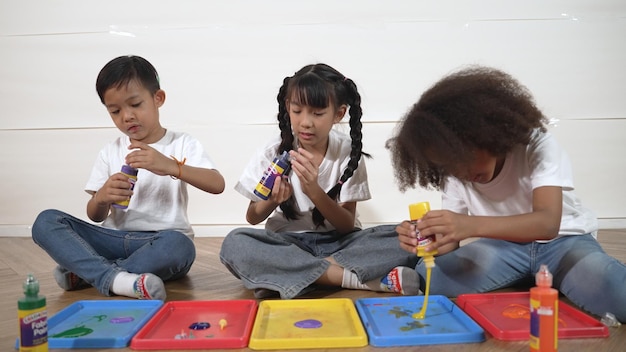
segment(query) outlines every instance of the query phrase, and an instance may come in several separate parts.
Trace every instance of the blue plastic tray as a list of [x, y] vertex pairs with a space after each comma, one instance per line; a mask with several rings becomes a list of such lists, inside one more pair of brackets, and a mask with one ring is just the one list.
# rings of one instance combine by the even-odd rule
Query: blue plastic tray
[[445, 296], [434, 295], [429, 297], [428, 305], [425, 318], [420, 320], [415, 319], [411, 316], [422, 309], [424, 296], [411, 296], [383, 298], [368, 298], [356, 300], [355, 304], [369, 337], [370, 345], [380, 347], [467, 343], [477, 343], [485, 340], [484, 330], [456, 305]]
[[[48, 340], [49, 348], [120, 348], [127, 347], [131, 339], [139, 330], [159, 309], [164, 303], [159, 300], [91, 300], [89, 301], [78, 301], [70, 305], [48, 319]], [[19, 347], [19, 338], [15, 345]]]

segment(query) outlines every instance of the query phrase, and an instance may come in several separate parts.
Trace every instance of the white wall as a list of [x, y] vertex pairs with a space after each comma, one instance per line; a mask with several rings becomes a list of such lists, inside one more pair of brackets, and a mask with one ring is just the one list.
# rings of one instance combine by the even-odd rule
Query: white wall
[[299, 1], [278, 0], [96, 1], [74, 0], [60, 1], [1, 0], [0, 9], [0, 236], [29, 236], [30, 225], [40, 210], [54, 207], [84, 218], [88, 196], [82, 191], [99, 148], [119, 135], [95, 93], [95, 77], [104, 64], [118, 55], [141, 54], [155, 65], [168, 96], [161, 113], [162, 124], [171, 129], [189, 132], [202, 141], [227, 181], [227, 191], [217, 196], [192, 191], [189, 213], [198, 235], [224, 235], [232, 227], [246, 225], [244, 216], [247, 200], [231, 189], [254, 149], [277, 131], [275, 97], [283, 78], [309, 63], [326, 62], [356, 81], [363, 98], [365, 150], [375, 157], [367, 162], [373, 199], [358, 205], [364, 224], [395, 223], [408, 217], [407, 204], [428, 199], [435, 208], [441, 204], [437, 192], [412, 189], [403, 195], [397, 190], [385, 143], [403, 114], [425, 89], [447, 72], [468, 64], [492, 65], [510, 72], [533, 91], [540, 107], [556, 123], [550, 128], [572, 157], [579, 198], [599, 216], [602, 227], [626, 227], [626, 163], [626, 100], [623, 93], [626, 80], [626, 2], [617, 0], [509, 1], [411, 1], [333, 0]]

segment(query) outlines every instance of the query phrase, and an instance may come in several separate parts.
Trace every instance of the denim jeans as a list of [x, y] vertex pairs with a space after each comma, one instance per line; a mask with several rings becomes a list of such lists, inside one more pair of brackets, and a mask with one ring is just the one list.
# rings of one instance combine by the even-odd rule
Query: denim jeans
[[164, 281], [180, 278], [188, 272], [195, 259], [195, 247], [192, 240], [181, 232], [168, 230], [149, 232], [132, 232], [110, 229], [89, 223], [57, 210], [46, 210], [39, 214], [32, 227], [32, 234], [34, 242], [47, 252], [62, 268], [74, 273], [106, 295], [110, 295], [109, 289], [116, 274], [122, 271], [133, 273], [152, 273], [158, 276]]
[[237, 278], [241, 279], [245, 287], [249, 289], [263, 288], [278, 292], [283, 299], [290, 299], [302, 294], [327, 270], [331, 264], [323, 258], [331, 257], [342, 267], [354, 272], [362, 283], [385, 275], [396, 266], [415, 267], [418, 257], [400, 248], [394, 225], [383, 225], [342, 235], [335, 232], [317, 233], [277, 233], [263, 229], [239, 228], [230, 232], [223, 241], [220, 256], [221, 261]]
[[[518, 243], [501, 240], [479, 239], [435, 259], [435, 266], [432, 270], [430, 293], [452, 297], [468, 293], [481, 293], [521, 284], [529, 284], [534, 287], [534, 277], [541, 264], [546, 264], [553, 276], [553, 287], [557, 289], [575, 305], [592, 314], [599, 316], [611, 311], [621, 322], [626, 322], [626, 265], [606, 254], [593, 236], [586, 234], [560, 237], [548, 243]], [[424, 264], [421, 260], [416, 269], [421, 278], [423, 288], [426, 269]]]

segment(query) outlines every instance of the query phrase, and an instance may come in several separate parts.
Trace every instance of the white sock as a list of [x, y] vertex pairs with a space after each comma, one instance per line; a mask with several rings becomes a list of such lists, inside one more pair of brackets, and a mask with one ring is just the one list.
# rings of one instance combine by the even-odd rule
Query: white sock
[[119, 272], [115, 277], [111, 286], [111, 290], [114, 294], [124, 296], [141, 299], [156, 300], [165, 300], [166, 294], [163, 282], [158, 276], [149, 273], [145, 274], [137, 274], [125, 272]]
[[361, 283], [356, 274], [350, 270], [344, 269], [343, 274], [341, 287], [349, 289], [357, 289], [374, 291], [381, 292], [386, 292], [381, 286], [381, 279], [376, 279], [369, 281], [365, 283]]

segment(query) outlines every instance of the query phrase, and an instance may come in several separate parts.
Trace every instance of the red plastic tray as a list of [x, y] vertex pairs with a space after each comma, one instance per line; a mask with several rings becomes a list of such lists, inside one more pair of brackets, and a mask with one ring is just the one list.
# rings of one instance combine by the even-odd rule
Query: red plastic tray
[[[463, 294], [457, 297], [456, 304], [496, 339], [503, 340], [529, 340], [530, 320], [530, 292], [508, 292], [506, 293]], [[558, 309], [559, 326], [558, 331], [558, 337], [563, 339], [572, 338], [596, 338], [609, 336], [609, 329], [599, 321], [577, 309], [559, 300]]]
[[[136, 350], [171, 350], [204, 349], [241, 348], [247, 347], [258, 306], [256, 300], [217, 300], [213, 301], [172, 301], [165, 303], [131, 340], [130, 348]], [[222, 330], [220, 322], [223, 318], [226, 322], [226, 326]]]

